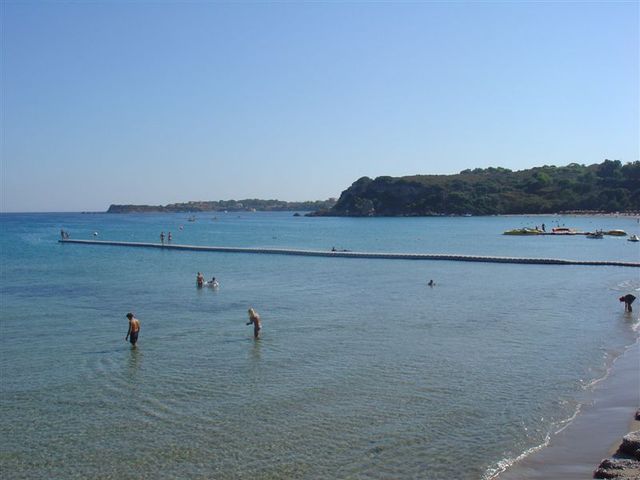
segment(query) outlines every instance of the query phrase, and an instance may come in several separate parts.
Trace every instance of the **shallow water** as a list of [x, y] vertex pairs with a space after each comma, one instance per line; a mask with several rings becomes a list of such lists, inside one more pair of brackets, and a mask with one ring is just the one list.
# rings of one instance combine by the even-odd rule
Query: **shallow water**
[[[223, 246], [274, 247], [515, 256], [638, 261], [639, 245], [612, 236], [602, 239], [501, 236], [507, 228], [559, 223], [585, 230], [620, 228], [640, 234], [637, 219], [589, 217], [510, 217], [353, 219], [292, 217], [290, 213], [199, 214], [196, 222], [187, 222], [187, 215], [101, 215], [55, 214], [1, 215], [1, 330], [0, 469], [11, 478], [380, 478], [479, 479], [497, 470], [499, 463], [542, 443], [583, 402], [585, 385], [604, 374], [608, 361], [636, 339], [634, 318], [625, 314], [616, 297], [640, 289], [637, 268], [484, 264], [447, 262], [316, 258], [152, 250], [57, 244], [60, 227], [70, 231], [72, 238], [91, 238], [95, 230], [103, 240], [158, 241], [159, 231], [172, 231], [174, 243]], [[133, 351], [125, 341], [127, 311], [134, 311], [143, 324], [138, 348]], [[263, 320], [263, 338], [256, 343], [246, 322], [248, 306], [256, 307]], [[196, 270], [221, 281], [219, 290], [194, 288]], [[436, 287], [425, 285], [433, 277]]]

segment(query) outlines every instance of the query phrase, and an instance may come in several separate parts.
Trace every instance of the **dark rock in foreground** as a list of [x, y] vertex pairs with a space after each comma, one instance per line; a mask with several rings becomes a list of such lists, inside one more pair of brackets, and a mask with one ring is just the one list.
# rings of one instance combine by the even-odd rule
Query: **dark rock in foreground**
[[622, 443], [614, 456], [602, 461], [594, 473], [593, 478], [602, 479], [640, 480], [640, 430], [628, 434], [623, 439]]
[[629, 459], [618, 459], [612, 458], [603, 460], [596, 471], [594, 473], [594, 478], [599, 479], [611, 479], [632, 480], [636, 480], [640, 479], [640, 462]]
[[621, 454], [628, 455], [632, 457], [637, 460], [640, 460], [640, 430], [632, 432], [624, 436], [619, 451]]

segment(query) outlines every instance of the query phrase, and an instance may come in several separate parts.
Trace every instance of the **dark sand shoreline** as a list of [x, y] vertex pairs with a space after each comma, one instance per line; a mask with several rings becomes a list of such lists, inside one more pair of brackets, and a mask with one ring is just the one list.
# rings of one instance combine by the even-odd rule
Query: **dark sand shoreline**
[[548, 445], [516, 463], [496, 478], [500, 480], [531, 480], [544, 479], [581, 480], [593, 478], [593, 473], [602, 459], [610, 456], [617, 450], [623, 436], [629, 432], [640, 428], [640, 422], [634, 421], [634, 414], [640, 405], [640, 341], [636, 340], [634, 344], [625, 350], [613, 363], [607, 376], [593, 387], [593, 391], [589, 396], [589, 402], [583, 406], [576, 418], [564, 429], [552, 437]]

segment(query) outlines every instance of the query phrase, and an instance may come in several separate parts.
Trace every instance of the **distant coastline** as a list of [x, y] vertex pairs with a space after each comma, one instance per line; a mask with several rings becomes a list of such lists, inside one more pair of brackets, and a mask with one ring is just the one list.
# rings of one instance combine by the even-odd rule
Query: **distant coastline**
[[337, 201], [334, 197], [326, 200], [295, 202], [290, 202], [275, 200], [246, 199], [242, 200], [202, 201], [194, 201], [161, 205], [112, 204], [105, 213], [184, 213], [215, 212], [264, 211], [313, 211], [329, 209], [333, 207]]
[[164, 205], [111, 205], [105, 213], [177, 213], [259, 211], [304, 211], [309, 216], [382, 217], [477, 216], [512, 215], [640, 215], [640, 160], [623, 164], [617, 160], [605, 160], [601, 163], [587, 166], [573, 163], [563, 167], [545, 166], [519, 171], [497, 168], [466, 170], [454, 175], [417, 175], [401, 177], [380, 176], [374, 179], [362, 177], [341, 193], [338, 199], [297, 202], [253, 199], [209, 201], [194, 201]]

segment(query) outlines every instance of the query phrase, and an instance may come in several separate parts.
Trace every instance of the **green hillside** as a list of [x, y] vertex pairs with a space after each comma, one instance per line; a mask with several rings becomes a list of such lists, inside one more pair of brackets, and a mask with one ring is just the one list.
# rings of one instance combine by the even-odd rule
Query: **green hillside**
[[519, 171], [497, 168], [466, 170], [454, 175], [420, 175], [401, 177], [360, 178], [341, 194], [340, 198], [332, 208], [318, 211], [311, 215], [325, 216], [399, 216], [526, 214], [539, 214], [571, 211], [640, 212], [640, 161], [624, 164], [617, 160], [606, 160], [602, 163], [587, 166], [574, 163], [563, 167], [545, 166]]

